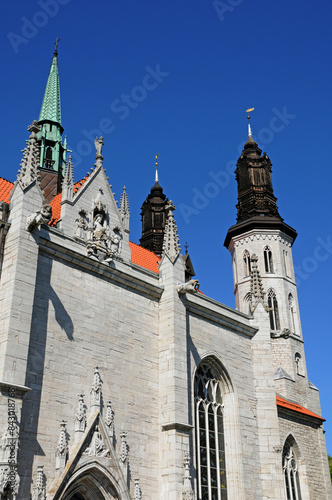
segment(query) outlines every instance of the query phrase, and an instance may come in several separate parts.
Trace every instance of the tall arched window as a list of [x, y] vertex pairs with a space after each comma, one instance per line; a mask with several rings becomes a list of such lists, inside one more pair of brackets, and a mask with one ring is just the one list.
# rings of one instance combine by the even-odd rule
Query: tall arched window
[[244, 276], [249, 276], [251, 271], [251, 267], [250, 256], [249, 252], [246, 249], [243, 254], [244, 272]]
[[291, 332], [294, 333], [296, 332], [295, 323], [295, 313], [293, 297], [291, 293], [289, 293], [288, 298], [288, 302], [291, 319]]
[[274, 290], [269, 288], [268, 293], [268, 304], [269, 310], [270, 326], [271, 330], [280, 330], [280, 324], [278, 306], [276, 295]]
[[298, 465], [294, 451], [293, 447], [290, 440], [287, 440], [283, 448], [282, 463], [284, 475], [284, 480], [286, 495], [287, 500], [301, 500], [300, 484], [299, 479], [298, 469]]
[[266, 246], [264, 249], [264, 256], [265, 272], [270, 273], [274, 273], [273, 266], [272, 252], [270, 248], [270, 247]]
[[246, 313], [249, 315], [253, 314], [252, 313], [251, 304], [251, 293], [249, 292], [244, 296], [243, 300], [245, 305], [245, 307], [247, 311]]
[[198, 500], [227, 500], [226, 468], [223, 417], [223, 408], [221, 386], [220, 382], [218, 381], [212, 368], [206, 364], [201, 364], [197, 369], [195, 376], [195, 406], [196, 430], [197, 483]]

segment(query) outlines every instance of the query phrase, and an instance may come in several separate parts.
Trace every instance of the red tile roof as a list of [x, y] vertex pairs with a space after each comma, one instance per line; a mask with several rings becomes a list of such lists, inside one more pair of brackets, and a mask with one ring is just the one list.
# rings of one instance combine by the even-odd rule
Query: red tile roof
[[161, 259], [161, 258], [154, 253], [132, 242], [128, 242], [131, 250], [131, 259], [133, 263], [145, 268], [149, 270], [157, 273], [159, 272], [158, 265]]
[[284, 399], [279, 396], [276, 396], [277, 407], [278, 406], [292, 410], [299, 413], [307, 415], [313, 417], [322, 421], [325, 421], [325, 419], [318, 415], [301, 406], [295, 403], [292, 403]]
[[[152, 252], [134, 243], [128, 242], [131, 250], [131, 259], [133, 263], [151, 271], [158, 273], [158, 264], [161, 258]], [[61, 204], [62, 193], [57, 194], [51, 202], [53, 218], [48, 225], [55, 226], [61, 215]], [[10, 193], [14, 185], [15, 184], [0, 177], [0, 200], [9, 203], [9, 199]], [[76, 193], [85, 182], [88, 179], [84, 178], [74, 185], [74, 193]]]
[[1, 177], [0, 178], [0, 201], [5, 201], [3, 202], [9, 203], [9, 199], [10, 193], [13, 188], [14, 184], [11, 182]]

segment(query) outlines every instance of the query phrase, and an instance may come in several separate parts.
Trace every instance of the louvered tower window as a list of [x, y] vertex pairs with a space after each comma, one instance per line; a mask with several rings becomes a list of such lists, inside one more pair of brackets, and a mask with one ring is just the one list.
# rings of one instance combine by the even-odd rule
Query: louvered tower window
[[244, 276], [249, 276], [251, 271], [251, 267], [250, 256], [249, 252], [246, 249], [243, 254], [244, 273]]
[[275, 292], [273, 289], [269, 289], [268, 292], [268, 304], [269, 310], [270, 326], [271, 330], [280, 330], [280, 322], [279, 317], [278, 304]]
[[273, 273], [274, 272], [273, 267], [272, 251], [271, 250], [267, 245], [264, 249], [264, 258], [265, 268], [265, 272], [269, 273]]
[[226, 466], [225, 457], [224, 431], [223, 420], [223, 409], [221, 385], [210, 366], [203, 364], [197, 368], [195, 379], [196, 446], [197, 470], [197, 486], [199, 500], [227, 500]]

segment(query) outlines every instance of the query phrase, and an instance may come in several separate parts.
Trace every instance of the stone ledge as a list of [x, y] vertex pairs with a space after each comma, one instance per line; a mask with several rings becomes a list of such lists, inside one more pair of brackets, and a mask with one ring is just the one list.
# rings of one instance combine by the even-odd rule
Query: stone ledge
[[172, 423], [163, 424], [162, 426], [162, 430], [164, 431], [175, 430], [179, 432], [187, 432], [191, 431], [192, 428], [193, 430], [193, 425], [177, 422], [170, 422]]

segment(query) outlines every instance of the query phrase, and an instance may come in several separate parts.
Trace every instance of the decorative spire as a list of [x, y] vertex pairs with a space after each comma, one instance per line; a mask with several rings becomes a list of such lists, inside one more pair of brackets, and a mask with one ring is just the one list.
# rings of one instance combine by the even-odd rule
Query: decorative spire
[[136, 478], [134, 480], [135, 485], [134, 490], [134, 500], [142, 500], [142, 494], [140, 489], [139, 480], [140, 479]]
[[119, 210], [122, 221], [126, 230], [129, 230], [129, 223], [130, 211], [128, 197], [126, 189], [124, 185], [120, 200], [120, 205]]
[[68, 457], [68, 439], [66, 427], [66, 421], [62, 420], [60, 424], [60, 432], [59, 439], [56, 451], [56, 463], [55, 468], [58, 472], [60, 475], [65, 467]]
[[258, 267], [258, 258], [256, 254], [253, 254], [250, 259], [251, 263], [251, 269], [250, 276], [251, 280], [250, 287], [250, 306], [251, 312], [254, 312], [258, 304], [261, 303], [265, 308], [264, 299], [265, 295], [260, 274]]
[[67, 201], [72, 201], [74, 189], [74, 182], [73, 169], [72, 158], [70, 155], [68, 161], [66, 168], [64, 177], [62, 185], [62, 202]]
[[36, 483], [33, 489], [32, 496], [32, 500], [45, 500], [46, 498], [46, 490], [44, 486], [44, 474], [43, 470], [44, 466], [41, 465], [37, 467], [37, 474]]
[[28, 126], [28, 129], [31, 133], [26, 147], [23, 152], [23, 158], [20, 165], [21, 168], [18, 173], [17, 179], [21, 186], [23, 190], [35, 181], [37, 180], [38, 176], [39, 156], [39, 152], [37, 142], [37, 134], [40, 130], [40, 128], [37, 121], [35, 119], [32, 124], [33, 125]]
[[170, 200], [166, 206], [167, 216], [167, 220], [165, 230], [163, 246], [163, 251], [168, 257], [173, 264], [180, 253], [180, 249], [179, 240], [176, 223], [173, 212], [175, 210], [175, 206], [173, 204]]
[[45, 91], [41, 109], [38, 121], [48, 120], [57, 123], [61, 125], [61, 114], [60, 91], [59, 77], [58, 62], [58, 58], [57, 45], [59, 40], [58, 38], [55, 44], [55, 49]]
[[158, 184], [159, 183], [158, 170], [158, 164], [157, 160], [159, 155], [159, 153], [158, 153], [155, 158], [155, 184]]
[[84, 402], [84, 396], [85, 395], [81, 394], [79, 396], [79, 400], [77, 410], [75, 416], [75, 443], [79, 442], [81, 438], [85, 431], [86, 425], [86, 412]]
[[123, 465], [127, 464], [128, 456], [128, 446], [126, 440], [127, 436], [127, 432], [122, 430], [120, 434], [121, 442], [120, 455], [119, 459], [121, 464]]
[[186, 452], [184, 458], [184, 468], [183, 485], [182, 496], [182, 500], [194, 500], [194, 493], [192, 489], [190, 471], [190, 456], [188, 452]]
[[114, 412], [112, 408], [111, 400], [109, 400], [107, 401], [106, 410], [105, 423], [108, 429], [108, 434], [112, 441], [113, 443], [114, 435]]
[[98, 368], [97, 366], [94, 371], [94, 375], [93, 384], [90, 392], [91, 398], [90, 409], [91, 407], [91, 412], [100, 411], [101, 405], [101, 395], [102, 383]]

